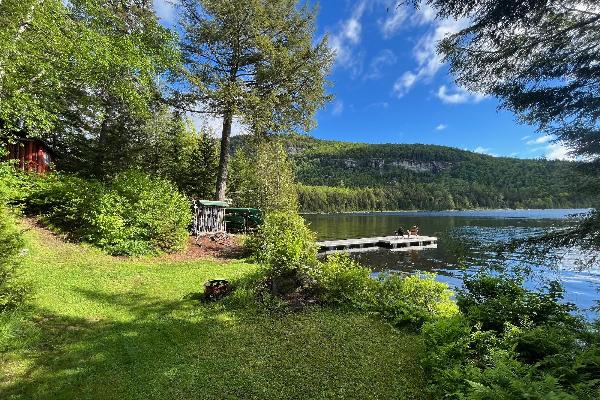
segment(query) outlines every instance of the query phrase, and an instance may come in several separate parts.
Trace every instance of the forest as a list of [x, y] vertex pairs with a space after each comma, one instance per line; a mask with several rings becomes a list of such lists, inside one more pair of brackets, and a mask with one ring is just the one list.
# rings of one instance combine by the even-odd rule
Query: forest
[[290, 157], [296, 175], [300, 208], [305, 212], [371, 211], [390, 210], [438, 210], [484, 208], [564, 208], [593, 206], [594, 192], [584, 190], [597, 184], [597, 177], [584, 173], [582, 163], [540, 159], [521, 159], [491, 156], [443, 146], [415, 144], [366, 144], [319, 140], [306, 136], [290, 136], [284, 138], [284, 145]]
[[[322, 257], [315, 234], [299, 212], [496, 207], [594, 207], [596, 211], [564, 228], [551, 229], [507, 246], [519, 250], [537, 244], [531, 256], [553, 258], [552, 249], [575, 249], [581, 256], [577, 268], [600, 262], [600, 214], [598, 208], [600, 40], [600, 11], [595, 0], [428, 0], [401, 3], [430, 6], [435, 19], [467, 19], [465, 28], [441, 40], [437, 51], [457, 83], [471, 91], [496, 98], [519, 119], [565, 143], [582, 162], [498, 158], [445, 147], [414, 144], [367, 144], [325, 141], [299, 135], [315, 128], [317, 112], [333, 99], [329, 77], [336, 61], [336, 44], [317, 25], [318, 8], [302, 0], [177, 0], [176, 26], [162, 25], [150, 0], [0, 0], [0, 399], [328, 399], [333, 398], [424, 399], [537, 399], [596, 400], [600, 398], [600, 320], [590, 321], [565, 297], [566, 291], [550, 274], [536, 287], [527, 286], [528, 265], [515, 265], [512, 259], [467, 272], [454, 288], [427, 271], [378, 273], [345, 253]], [[226, 200], [230, 205], [258, 207], [264, 212], [264, 221], [256, 231], [235, 236], [222, 231], [204, 238], [190, 236], [191, 198]], [[40, 153], [31, 144], [44, 144], [53, 164], [39, 171]], [[30, 150], [28, 159], [9, 159], [15, 148]], [[249, 135], [234, 136], [234, 125], [242, 125]], [[205, 252], [205, 244], [221, 245], [221, 252]]]

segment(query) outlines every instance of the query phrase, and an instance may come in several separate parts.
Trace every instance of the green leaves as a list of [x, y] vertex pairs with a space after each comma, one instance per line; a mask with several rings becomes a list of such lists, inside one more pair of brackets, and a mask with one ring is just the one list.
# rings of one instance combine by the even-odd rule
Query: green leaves
[[253, 251], [258, 262], [268, 267], [272, 276], [282, 276], [299, 273], [301, 276], [317, 264], [317, 248], [314, 234], [308, 227], [302, 217], [297, 214], [282, 212], [276, 212], [267, 215], [256, 237], [250, 237], [248, 244], [249, 248]]
[[[177, 54], [173, 35], [159, 25], [150, 5], [134, 5], [124, 6], [101, 0], [78, 0], [65, 3], [58, 0], [8, 0], [0, 3], [0, 41], [3, 49], [0, 53], [0, 119], [7, 131], [24, 127], [30, 135], [45, 135], [59, 123], [80, 130], [87, 130], [93, 123], [85, 118], [97, 120], [108, 97], [117, 98], [137, 113], [148, 113], [148, 100], [155, 95], [155, 77], [177, 62]], [[65, 117], [77, 115], [73, 120]]]
[[258, 208], [264, 212], [283, 211], [296, 212], [298, 208], [298, 200], [294, 174], [283, 145], [279, 141], [266, 139], [248, 142], [241, 148], [237, 150], [231, 162], [230, 185], [229, 195], [237, 206]]
[[333, 54], [326, 44], [326, 39], [313, 46], [313, 37], [315, 33], [315, 12], [299, 5], [296, 0], [252, 0], [241, 2], [225, 0], [182, 0], [184, 13], [181, 22], [184, 32], [181, 46], [183, 50], [185, 69], [184, 80], [178, 79], [175, 96], [186, 108], [223, 117], [224, 121], [222, 135], [224, 139], [219, 170], [217, 196], [224, 200], [229, 152], [228, 139], [231, 134], [231, 118], [238, 118], [248, 126], [252, 132], [260, 135], [276, 132], [288, 133], [300, 129], [307, 130], [314, 126], [314, 113], [330, 99], [324, 92], [326, 77], [333, 62]]
[[175, 251], [185, 247], [189, 234], [187, 229], [191, 219], [188, 200], [178, 192], [170, 182], [149, 176], [138, 171], [131, 171], [117, 175], [109, 185], [70, 176], [52, 176], [41, 178], [41, 182], [26, 198], [27, 212], [39, 215], [45, 223], [75, 239], [89, 242], [113, 255], [141, 255]]
[[556, 0], [534, 1], [510, 0], [495, 1], [485, 0], [427, 0], [439, 13], [440, 17], [465, 18], [472, 22], [466, 28], [444, 39], [439, 47], [459, 84], [471, 90], [499, 97], [503, 107], [514, 112], [523, 122], [536, 125], [541, 130], [555, 135], [578, 155], [592, 158], [600, 154], [600, 126], [598, 122], [600, 99], [597, 89], [597, 84], [600, 77], [600, 51], [597, 45], [600, 41], [600, 15], [597, 0]]

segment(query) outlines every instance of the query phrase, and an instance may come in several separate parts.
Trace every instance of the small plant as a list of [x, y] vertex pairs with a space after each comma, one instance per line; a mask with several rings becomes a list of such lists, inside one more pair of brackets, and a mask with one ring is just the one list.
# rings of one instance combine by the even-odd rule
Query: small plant
[[526, 290], [523, 286], [523, 279], [519, 277], [500, 275], [490, 275], [484, 272], [464, 279], [464, 289], [460, 290], [457, 296], [457, 304], [467, 317], [482, 324], [482, 330], [494, 330], [498, 332], [502, 332], [507, 322], [516, 326], [539, 325], [551, 322], [558, 322], [572, 324], [576, 323], [576, 319], [570, 314], [576, 308], [571, 303], [562, 303], [563, 295], [563, 290], [557, 282], [550, 282], [545, 291], [535, 292]]
[[543, 291], [531, 291], [524, 288], [521, 279], [504, 275], [488, 275], [483, 272], [467, 279], [458, 297], [458, 303], [462, 312], [454, 317], [437, 319], [425, 323], [422, 330], [426, 351], [424, 366], [431, 380], [430, 391], [435, 398], [467, 399], [567, 399], [590, 400], [600, 398], [600, 382], [597, 378], [600, 373], [600, 330], [572, 315], [572, 306], [562, 302], [562, 288], [557, 284], [551, 284]]
[[314, 269], [313, 277], [317, 283], [320, 300], [326, 303], [338, 305], [349, 305], [361, 308], [368, 304], [377, 282], [370, 277], [370, 270], [362, 266], [347, 255], [342, 253], [329, 256], [326, 261], [319, 263], [318, 268]]
[[425, 322], [436, 317], [447, 317], [455, 314], [459, 311], [452, 299], [452, 293], [447, 284], [435, 280], [435, 276], [430, 274], [420, 276], [416, 275], [406, 276], [392, 275], [383, 277], [379, 282], [372, 307], [374, 311], [380, 314], [386, 319], [397, 325], [409, 325], [418, 329]]
[[254, 254], [256, 261], [268, 268], [268, 274], [272, 280], [274, 292], [283, 293], [289, 293], [302, 285], [302, 281], [310, 276], [317, 264], [317, 248], [314, 234], [308, 227], [302, 217], [295, 213], [275, 212], [267, 215], [263, 224], [256, 235], [249, 238], [246, 244]]

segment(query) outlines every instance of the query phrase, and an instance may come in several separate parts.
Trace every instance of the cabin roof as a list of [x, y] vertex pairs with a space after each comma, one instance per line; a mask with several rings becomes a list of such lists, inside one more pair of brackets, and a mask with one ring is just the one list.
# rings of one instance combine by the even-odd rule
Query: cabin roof
[[198, 204], [199, 203], [203, 206], [211, 206], [224, 207], [228, 207], [229, 205], [227, 202], [219, 201], [202, 200], [198, 200]]
[[0, 143], [5, 142], [10, 143], [11, 140], [16, 142], [20, 142], [22, 143], [31, 141], [32, 142], [36, 142], [44, 146], [45, 149], [54, 156], [56, 156], [56, 152], [49, 143], [44, 140], [40, 138], [34, 137], [28, 137], [24, 131], [21, 131], [14, 133], [10, 136], [0, 135]]

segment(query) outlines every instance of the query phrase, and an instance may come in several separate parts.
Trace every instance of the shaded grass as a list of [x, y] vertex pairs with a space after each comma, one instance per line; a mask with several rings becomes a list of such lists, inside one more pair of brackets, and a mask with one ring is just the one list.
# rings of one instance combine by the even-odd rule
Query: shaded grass
[[363, 314], [316, 308], [293, 314], [270, 315], [231, 303], [205, 304], [186, 299], [190, 293], [199, 292], [206, 280], [216, 278], [237, 279], [255, 271], [257, 266], [242, 262], [223, 263], [202, 261], [172, 262], [149, 259], [125, 260], [107, 256], [91, 248], [62, 242], [42, 230], [34, 229], [27, 233], [30, 251], [25, 260], [24, 277], [35, 292], [26, 319], [20, 314], [0, 321], [5, 328], [1, 332], [0, 399], [284, 399], [375, 398], [416, 399], [425, 398], [423, 376], [419, 363], [423, 346], [418, 335], [394, 330], [390, 326]]

